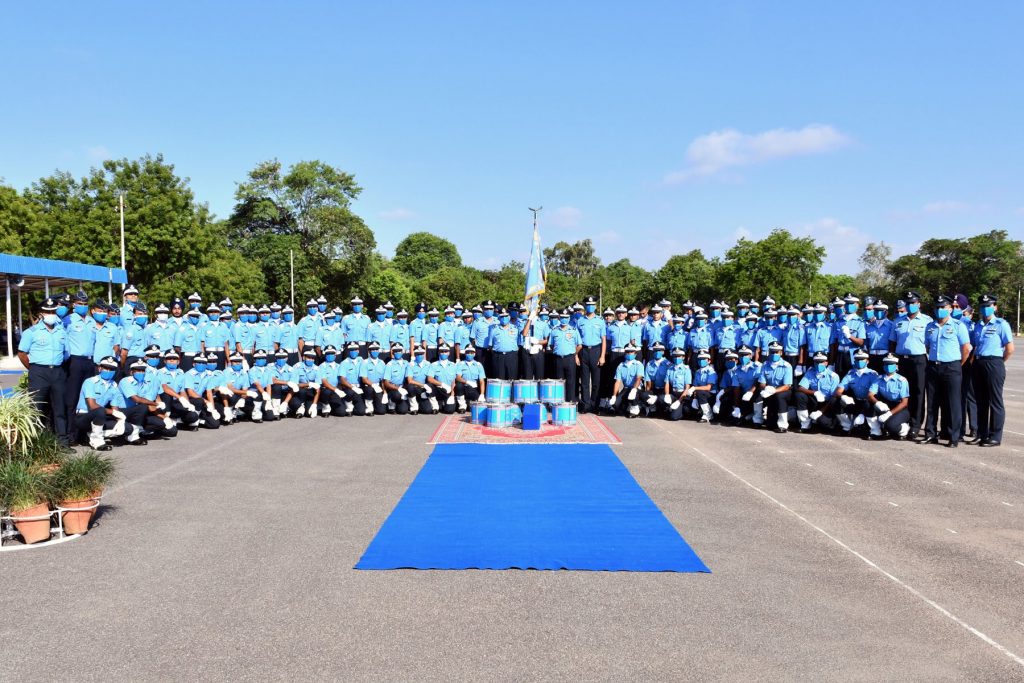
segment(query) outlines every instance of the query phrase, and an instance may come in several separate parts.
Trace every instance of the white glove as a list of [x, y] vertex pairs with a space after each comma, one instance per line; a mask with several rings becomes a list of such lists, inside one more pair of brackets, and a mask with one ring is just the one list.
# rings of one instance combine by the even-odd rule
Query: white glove
[[173, 420], [169, 417], [163, 419], [163, 423], [165, 428], [169, 430], [173, 428], [174, 424]]
[[271, 392], [267, 391], [263, 391], [263, 400], [266, 402], [270, 402], [272, 399]]
[[654, 394], [650, 394], [647, 399], [646, 403], [648, 404], [646, 405], [655, 405], [657, 401], [657, 396]]
[[182, 408], [189, 411], [194, 410], [192, 405], [186, 396], [183, 395], [178, 397], [178, 401]]
[[620, 398], [620, 394], [616, 394], [610, 401], [610, 405], [615, 406], [619, 402]]
[[157, 411], [163, 411], [166, 409], [166, 405], [162, 400], [158, 400], [155, 407], [156, 407]]
[[312, 417], [316, 417], [317, 415], [318, 404], [314, 403], [310, 406], [309, 412], [309, 416]]
[[846, 325], [843, 325], [841, 329], [842, 332], [845, 338], [850, 339], [851, 337], [851, 332], [850, 328]]
[[455, 400], [454, 394], [449, 394], [449, 395], [446, 401], [446, 405], [453, 405]]
[[338, 397], [344, 399], [345, 395], [341, 388], [340, 387], [335, 389], [334, 391]]
[[352, 387], [352, 391], [357, 395], [363, 395], [363, 391], [361, 388], [357, 387]]
[[632, 401], [636, 399], [637, 393], [637, 389], [638, 388], [634, 387], [629, 391], [628, 396], [628, 400]]
[[249, 389], [246, 393], [247, 397], [252, 398], [254, 399], [258, 397], [258, 393], [254, 390], [253, 389]]
[[887, 404], [881, 401], [876, 401], [874, 405], [877, 412], [882, 413], [889, 412], [890, 408]]
[[841, 398], [842, 402], [846, 405], [853, 405], [855, 402], [854, 398], [847, 395], [843, 395]]
[[428, 385], [424, 385], [424, 394], [428, 395], [428, 396], [432, 395], [433, 391], [431, 387]]
[[400, 388], [399, 387], [398, 392], [402, 398], [402, 399], [406, 399], [408, 396], [408, 391], [404, 388]]
[[820, 403], [824, 403], [826, 400], [826, 398], [822, 391], [816, 390], [814, 393], [814, 398]]
[[246, 399], [245, 397], [241, 397], [235, 402], [234, 406], [235, 408], [240, 410], [244, 408]]
[[377, 393], [380, 394], [384, 392], [382, 388], [379, 384], [375, 384], [371, 386], [373, 386], [373, 390]]
[[735, 407], [732, 412], [732, 417], [735, 419], [739, 419], [741, 416], [741, 411], [739, 407]]
[[214, 408], [211, 407], [210, 413], [212, 418], [219, 421], [221, 417], [220, 413]]
[[877, 419], [879, 423], [885, 423], [892, 415], [891, 411], [887, 411], [879, 415]]
[[298, 392], [299, 390], [299, 385], [295, 382], [288, 382], [287, 384], [290, 389], [294, 392]]
[[688, 386], [682, 393], [682, 396], [686, 397], [690, 397], [694, 392], [694, 388], [692, 386]]
[[753, 388], [742, 395], [741, 399], [744, 401], [749, 401], [752, 399], [753, 395]]
[[665, 393], [662, 397], [664, 403], [668, 404], [672, 404], [672, 399], [670, 395], [666, 394]]
[[118, 420], [125, 420], [126, 416], [118, 409], [114, 409], [111, 414], [114, 417]]
[[724, 389], [721, 389], [717, 392], [716, 397], [716, 401], [720, 401], [722, 397], [723, 397], [725, 392]]
[[767, 386], [761, 390], [760, 394], [762, 398], [768, 398], [774, 395], [777, 391], [775, 387], [771, 386]]
[[233, 392], [226, 386], [221, 386], [216, 388], [218, 392], [225, 396], [232, 396]]
[[805, 373], [805, 369], [803, 365], [797, 365], [795, 369], [794, 370], [794, 375], [802, 375]]
[[670, 409], [674, 411], [678, 409], [680, 407], [680, 403], [679, 400], [675, 400], [670, 403]]
[[540, 344], [534, 344], [530, 346], [529, 353], [532, 354], [530, 355], [539, 353], [542, 347]]

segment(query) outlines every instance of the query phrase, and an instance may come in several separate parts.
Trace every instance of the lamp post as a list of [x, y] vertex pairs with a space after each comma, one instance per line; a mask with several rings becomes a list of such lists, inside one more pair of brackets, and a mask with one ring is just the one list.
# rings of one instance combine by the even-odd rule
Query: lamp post
[[[121, 265], [121, 270], [126, 271], [125, 229], [124, 206], [124, 201], [125, 191], [119, 189], [118, 194], [119, 204], [118, 211], [120, 219], [120, 243]], [[122, 283], [122, 290], [127, 286], [123, 283]]]

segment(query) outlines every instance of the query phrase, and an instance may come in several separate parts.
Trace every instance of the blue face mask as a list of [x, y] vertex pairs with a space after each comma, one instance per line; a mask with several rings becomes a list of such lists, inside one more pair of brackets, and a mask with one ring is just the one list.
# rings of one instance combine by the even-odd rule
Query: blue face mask
[[137, 382], [141, 383], [145, 381], [146, 375], [144, 372], [131, 373], [133, 377]]
[[93, 319], [98, 323], [104, 323], [107, 319], [108, 315], [104, 312], [94, 312], [92, 315]]
[[424, 311], [420, 311], [416, 313], [417, 320], [418, 319], [422, 320], [426, 318], [426, 312]]
[[379, 351], [373, 350], [375, 351], [370, 351], [369, 354], [372, 359], [377, 359], [379, 356]]
[[135, 318], [135, 320], [136, 324], [141, 327], [145, 327], [147, 325], [148, 319], [143, 316], [139, 316]]
[[856, 367], [859, 369], [863, 369], [867, 367], [867, 361], [865, 360], [857, 360], [856, 363]]
[[445, 321], [448, 322], [453, 322], [454, 320], [454, 315], [452, 315], [448, 314], [450, 315], [445, 315]]
[[232, 370], [236, 372], [241, 372], [243, 367], [241, 363], [232, 363], [231, 366]]
[[260, 321], [264, 322], [268, 322], [270, 319], [270, 314], [260, 314], [259, 317]]
[[892, 374], [896, 373], [897, 369], [897, 364], [884, 364], [884, 370], [886, 374]]
[[728, 360], [730, 361], [726, 361], [725, 366], [728, 369], [732, 369], [736, 366], [736, 362], [732, 360]]
[[403, 317], [398, 319], [398, 324], [402, 325], [406, 325], [409, 323], [408, 322], [407, 318]]
[[699, 359], [698, 363], [698, 367], [699, 367], [703, 368], [708, 366], [708, 360], [704, 359]]
[[756, 327], [756, 322], [754, 321], [746, 321], [746, 327], [748, 330], [752, 330]]
[[326, 311], [327, 309], [327, 305], [325, 304], [318, 304], [317, 306], [317, 310], [322, 313]]
[[375, 316], [377, 321], [384, 321], [386, 317], [386, 313], [380, 313]]
[[67, 306], [63, 305], [58, 305], [56, 309], [56, 315], [61, 318], [67, 315], [68, 311]]
[[267, 364], [267, 359], [265, 358], [259, 358], [254, 361], [255, 366], [260, 367], [265, 367]]
[[814, 318], [816, 322], [824, 322], [826, 317], [826, 313], [814, 313]]
[[951, 313], [954, 318], [958, 319], [962, 317], [963, 313], [962, 309], [952, 309]]
[[439, 353], [439, 360], [446, 360], [448, 359], [449, 355], [448, 353]]
[[549, 315], [547, 314], [540, 314], [539, 318], [543, 321], [548, 321], [549, 319]]
[[466, 358], [467, 362], [473, 362], [475, 359], [475, 354], [466, 354]]
[[907, 306], [907, 310], [908, 314], [914, 314], [918, 313], [920, 309], [920, 305], [917, 303], [909, 303]]
[[944, 307], [936, 309], [936, 316], [939, 320], [943, 320], [950, 316], [950, 309]]
[[707, 322], [707, 320], [703, 319], [698, 319], [697, 322], [697, 326], [702, 328], [706, 326]]
[[635, 356], [636, 357], [634, 353], [628, 353], [626, 354], [625, 355], [625, 360], [627, 361], [631, 361], [635, 360]]
[[485, 309], [483, 316], [488, 319], [489, 319], [493, 316], [493, 311], [488, 309]]
[[846, 304], [845, 309], [848, 314], [856, 313], [858, 309], [858, 304], [854, 303]]
[[191, 324], [192, 325], [198, 325], [200, 318], [197, 316], [191, 315], [186, 317], [187, 322]]
[[285, 322], [289, 322], [293, 321], [294, 315], [293, 313], [286, 313], [282, 315], [282, 317]]
[[438, 316], [432, 316], [429, 316], [429, 322], [435, 325], [438, 321]]
[[674, 356], [673, 359], [673, 363], [678, 366], [680, 366], [684, 364], [685, 358], [681, 356]]
[[307, 311], [308, 315], [314, 315], [318, 312], [316, 307], [307, 307]]
[[99, 374], [101, 378], [106, 381], [112, 380], [115, 375], [115, 370], [102, 370]]
[[779, 315], [778, 317], [778, 321], [780, 324], [783, 323], [787, 323], [789, 319], [787, 315]]
[[596, 309], [596, 305], [586, 305], [585, 308], [586, 313], [594, 313]]
[[219, 314], [213, 313], [215, 314], [209, 314], [208, 318], [210, 322], [215, 322], [219, 321]]
[[765, 323], [766, 327], [772, 327], [776, 324], [776, 319], [774, 318], [765, 318]]
[[226, 305], [221, 307], [221, 312], [231, 312], [232, 310], [232, 306], [228, 305]]
[[818, 372], [824, 372], [827, 368], [827, 363], [823, 362], [822, 362], [816, 364], [816, 368]]
[[350, 359], [354, 359], [358, 357], [360, 353], [356, 350], [351, 350], [347, 352]]
[[721, 318], [721, 311], [716, 309], [711, 311], [711, 316], [713, 319], [717, 319]]
[[780, 360], [781, 356], [779, 353], [771, 353], [770, 356], [771, 361], [776, 362]]
[[277, 358], [279, 359], [275, 359], [275, 365], [280, 368], [286, 366], [287, 364], [287, 359], [285, 358]]
[[755, 314], [759, 313], [760, 309], [760, 308], [756, 306], [752, 306], [749, 310]]
[[727, 318], [723, 319], [723, 326], [725, 327], [729, 327], [733, 326], [734, 321], [733, 318]]
[[362, 310], [363, 306], [360, 304], [355, 304], [357, 305], [353, 305], [353, 312], [356, 313], [360, 313]]
[[656, 359], [660, 359], [664, 357], [664, 352], [659, 350], [654, 352], [654, 358]]
[[193, 367], [198, 373], [205, 372], [207, 369], [207, 364], [203, 363], [194, 363]]
[[737, 315], [741, 316], [745, 316], [747, 314], [749, 309], [744, 307], [741, 307], [737, 309]]
[[995, 306], [983, 306], [981, 309], [982, 316], [986, 318], [993, 316], [995, 313]]
[[502, 325], [508, 324], [510, 319], [510, 317], [506, 315], [503, 315], [499, 317], [499, 319]]
[[121, 316], [119, 315], [111, 315], [108, 319], [112, 324], [119, 325], [122, 321]]
[[334, 325], [337, 321], [336, 317], [332, 316], [328, 317], [325, 317], [325, 323], [328, 325]]
[[88, 307], [85, 305], [74, 305], [74, 312], [79, 315], [83, 317], [88, 313]]
[[199, 310], [201, 306], [201, 303], [190, 303], [189, 306], [191, 310]]
[[745, 366], [751, 363], [751, 358], [748, 356], [742, 356], [741, 355], [740, 360], [741, 365]]
[[270, 315], [271, 315], [271, 319], [277, 320], [281, 318], [281, 313], [282, 312], [272, 311]]
[[401, 351], [394, 351], [392, 354], [393, 359], [397, 360], [401, 360], [403, 357], [404, 353]]
[[177, 363], [179, 362], [167, 362], [164, 367], [168, 370], [172, 371], [177, 369], [179, 364]]
[[315, 365], [315, 361], [311, 359], [305, 359], [303, 362], [306, 367], [312, 367]]
[[387, 310], [385, 314], [385, 317], [389, 319], [393, 318], [394, 314], [394, 310]]
[[426, 356], [422, 353], [417, 352], [414, 357], [416, 363], [417, 362], [418, 363], [423, 361], [425, 357]]
[[476, 320], [480, 318], [481, 316], [481, 314], [477, 312], [474, 312], [473, 315], [473, 319]]
[[325, 358], [326, 362], [334, 362], [336, 358], [336, 354], [332, 353], [327, 353], [329, 354], [325, 354]]
[[147, 357], [146, 362], [150, 367], [158, 367], [160, 363], [160, 359], [158, 358], [148, 358]]

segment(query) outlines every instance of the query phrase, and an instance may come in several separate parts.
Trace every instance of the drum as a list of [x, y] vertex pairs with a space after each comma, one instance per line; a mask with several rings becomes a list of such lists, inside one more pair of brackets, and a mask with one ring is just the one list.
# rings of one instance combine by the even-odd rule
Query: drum
[[471, 424], [478, 425], [484, 425], [487, 423], [488, 411], [488, 404], [482, 401], [472, 402], [470, 408], [470, 418]]
[[510, 403], [512, 399], [512, 385], [510, 381], [504, 380], [487, 380], [486, 387], [486, 403]]
[[488, 427], [497, 428], [504, 428], [512, 425], [513, 413], [514, 404], [502, 403], [495, 403], [488, 405], [486, 421]]
[[565, 402], [565, 389], [564, 380], [554, 380], [548, 379], [539, 382], [539, 398], [540, 402], [548, 404], [556, 404]]
[[522, 423], [522, 419], [523, 415], [520, 406], [514, 403], [511, 406], [511, 421], [513, 425], [519, 425]]
[[535, 403], [538, 402], [538, 386], [536, 380], [517, 380], [513, 382], [513, 402], [517, 404]]
[[552, 424], [556, 426], [575, 426], [577, 423], [577, 405], [574, 403], [560, 403], [552, 406]]

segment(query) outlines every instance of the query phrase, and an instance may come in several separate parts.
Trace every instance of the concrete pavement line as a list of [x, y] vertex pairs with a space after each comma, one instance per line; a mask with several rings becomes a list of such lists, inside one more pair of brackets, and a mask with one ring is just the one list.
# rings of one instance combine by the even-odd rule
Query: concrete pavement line
[[1024, 658], [1018, 655], [968, 623], [899, 578], [883, 569], [876, 563], [824, 529], [815, 524], [762, 489], [753, 484], [709, 456], [663, 425], [656, 422], [657, 426], [674, 437], [706, 460], [767, 499], [828, 539], [870, 567], [979, 639], [1011, 659], [1019, 666], [1024, 667]]
[[227, 446], [244, 438], [245, 433], [241, 432], [236, 437], [227, 441], [218, 443], [200, 451], [187, 458], [175, 462], [161, 469], [155, 470], [123, 484], [111, 488], [105, 495], [120, 491], [136, 484], [158, 476], [176, 468], [182, 465], [204, 457], [211, 452], [222, 449]]

